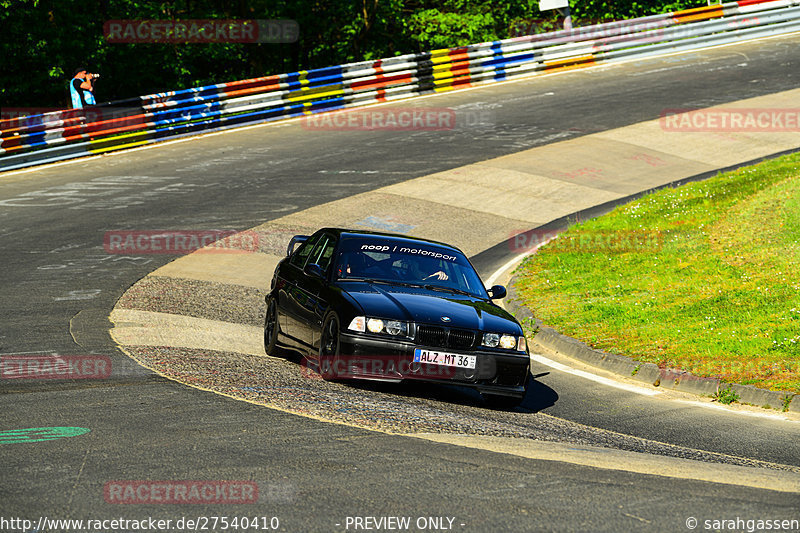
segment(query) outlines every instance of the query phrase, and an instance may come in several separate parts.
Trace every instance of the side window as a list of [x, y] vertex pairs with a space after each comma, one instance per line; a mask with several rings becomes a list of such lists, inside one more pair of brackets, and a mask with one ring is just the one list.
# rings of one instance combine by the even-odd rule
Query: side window
[[322, 267], [323, 271], [327, 271], [334, 251], [336, 242], [333, 237], [326, 235], [316, 244], [310, 256], [309, 263], [314, 263], [318, 264]]
[[296, 250], [292, 255], [289, 261], [292, 264], [302, 269], [305, 266], [306, 260], [320, 237], [320, 235], [315, 235], [311, 237]]
[[336, 242], [334, 238], [329, 237], [320, 255], [317, 260], [317, 263], [322, 267], [323, 271], [327, 271], [330, 265], [334, 252], [336, 246]]

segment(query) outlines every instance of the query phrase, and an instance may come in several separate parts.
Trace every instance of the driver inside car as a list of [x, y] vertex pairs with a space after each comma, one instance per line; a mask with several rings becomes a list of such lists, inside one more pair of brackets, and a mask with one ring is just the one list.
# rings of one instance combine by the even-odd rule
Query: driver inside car
[[355, 253], [343, 255], [339, 263], [337, 270], [337, 274], [338, 278], [363, 277], [363, 272], [365, 267], [365, 263], [363, 255]]
[[429, 258], [417, 257], [393, 262], [391, 257], [381, 260], [376, 260], [361, 253], [351, 253], [342, 256], [337, 271], [338, 278], [363, 278], [398, 279], [427, 281], [432, 280], [446, 281], [450, 278], [440, 267], [437, 261]]
[[[424, 281], [433, 280], [437, 280], [444, 281], [449, 279], [449, 277], [440, 267], [440, 266], [436, 260], [422, 257], [420, 257], [411, 262], [411, 270], [414, 276]], [[430, 272], [434, 272], [431, 274], [427, 274]]]
[[340, 262], [337, 271], [338, 278], [365, 278], [392, 279], [391, 265], [388, 259], [381, 260], [377, 260], [363, 253], [350, 253], [343, 256]]

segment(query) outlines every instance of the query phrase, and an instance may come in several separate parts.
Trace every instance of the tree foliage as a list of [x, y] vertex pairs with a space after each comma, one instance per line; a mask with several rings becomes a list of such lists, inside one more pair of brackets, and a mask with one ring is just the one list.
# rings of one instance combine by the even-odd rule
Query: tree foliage
[[[0, 71], [0, 106], [64, 107], [68, 102], [67, 84], [77, 66], [84, 65], [102, 74], [95, 91], [99, 102], [164, 91], [370, 59], [512, 37], [527, 29], [527, 33], [560, 28], [560, 18], [555, 12], [539, 13], [537, 0], [509, 0], [505, 2], [486, 0], [352, 0], [345, 2], [329, 0], [89, 0], [0, 0], [0, 20], [3, 67]], [[300, 27], [300, 37], [296, 43], [273, 44], [199, 43], [169, 44], [165, 43], [131, 44], [108, 43], [103, 34], [104, 21], [122, 19], [294, 19]], [[573, 0], [574, 25], [636, 17], [705, 5], [687, 1]]]

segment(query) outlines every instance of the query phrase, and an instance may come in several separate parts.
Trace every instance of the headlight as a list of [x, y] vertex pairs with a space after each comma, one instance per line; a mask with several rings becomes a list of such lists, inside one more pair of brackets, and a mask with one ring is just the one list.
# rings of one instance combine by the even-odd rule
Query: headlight
[[367, 318], [363, 316], [357, 316], [351, 322], [348, 328], [349, 330], [362, 333], [367, 332], [378, 334], [386, 334], [394, 336], [407, 336], [409, 328], [406, 322], [394, 320], [384, 320], [376, 318]]
[[517, 344], [517, 337], [512, 335], [501, 335], [499, 344], [502, 349], [515, 349]]
[[491, 333], [485, 333], [483, 336], [482, 345], [491, 348], [501, 348], [507, 350], [512, 350], [525, 351], [526, 349], [525, 337], [517, 337], [516, 335]]
[[493, 333], [484, 333], [482, 345], [489, 347], [497, 347], [500, 341], [500, 335]]
[[407, 328], [405, 323], [398, 321], [388, 321], [385, 325], [385, 329], [388, 334], [393, 335], [406, 335]]

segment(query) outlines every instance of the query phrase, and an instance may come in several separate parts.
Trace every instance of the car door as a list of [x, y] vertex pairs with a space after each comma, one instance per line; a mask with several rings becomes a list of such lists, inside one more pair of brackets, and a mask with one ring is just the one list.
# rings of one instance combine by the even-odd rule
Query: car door
[[305, 293], [302, 288], [305, 276], [303, 270], [315, 246], [323, 234], [315, 234], [294, 251], [281, 270], [281, 278], [279, 282], [278, 299], [279, 313], [281, 317], [281, 328], [285, 335], [290, 337], [289, 341], [297, 348], [305, 348], [303, 339], [309, 336], [306, 330], [303, 308], [307, 305], [304, 301]]
[[301, 319], [303, 323], [303, 336], [302, 340], [312, 351], [318, 348], [319, 339], [325, 312], [328, 306], [327, 295], [327, 290], [332, 258], [336, 245], [336, 238], [330, 234], [323, 234], [312, 250], [306, 263], [306, 267], [312, 264], [318, 265], [323, 275], [322, 277], [304, 272], [302, 282], [298, 286], [302, 295], [298, 300], [301, 304], [300, 309]]

